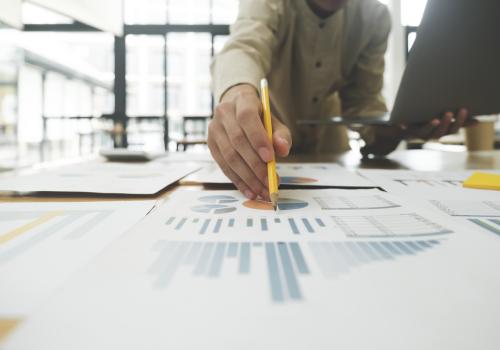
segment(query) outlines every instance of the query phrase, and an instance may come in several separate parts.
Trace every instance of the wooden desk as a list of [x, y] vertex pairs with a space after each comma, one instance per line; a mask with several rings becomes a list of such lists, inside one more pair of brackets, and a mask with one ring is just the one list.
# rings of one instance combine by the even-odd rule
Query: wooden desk
[[387, 158], [363, 159], [357, 152], [351, 151], [340, 154], [302, 155], [295, 155], [282, 160], [285, 162], [335, 162], [340, 164], [350, 170], [363, 169], [403, 169], [425, 171], [434, 171], [476, 169], [500, 169], [500, 151], [474, 152], [450, 152], [427, 150], [406, 150], [392, 153]]
[[[462, 153], [427, 150], [406, 150], [394, 152], [388, 158], [368, 159], [363, 159], [359, 153], [352, 151], [339, 154], [299, 155], [292, 155], [279, 161], [286, 162], [332, 162], [337, 163], [350, 170], [363, 169], [404, 169], [426, 171], [432, 171], [476, 169], [500, 169], [500, 151], [476, 152], [466, 152]], [[138, 200], [156, 199], [161, 200], [180, 187], [185, 188], [200, 189], [201, 185], [190, 183], [185, 183], [180, 185], [172, 185], [155, 196], [113, 197], [80, 196], [76, 197], [69, 195], [34, 197], [12, 197], [0, 195], [0, 202], [26, 202], [91, 201]]]

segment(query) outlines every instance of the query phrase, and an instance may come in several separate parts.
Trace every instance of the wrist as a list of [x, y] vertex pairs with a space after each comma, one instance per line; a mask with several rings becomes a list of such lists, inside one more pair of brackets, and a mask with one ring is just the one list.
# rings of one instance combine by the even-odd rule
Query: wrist
[[242, 83], [240, 84], [234, 85], [226, 90], [221, 97], [220, 101], [223, 102], [233, 102], [240, 97], [245, 96], [257, 96], [258, 98], [258, 93], [256, 89], [253, 85], [246, 83]]

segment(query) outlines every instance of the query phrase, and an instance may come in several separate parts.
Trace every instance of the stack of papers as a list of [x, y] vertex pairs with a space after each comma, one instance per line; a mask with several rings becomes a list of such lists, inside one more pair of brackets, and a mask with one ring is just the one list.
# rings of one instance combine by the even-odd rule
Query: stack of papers
[[200, 166], [186, 163], [166, 162], [157, 161], [146, 163], [120, 163], [92, 162], [55, 168], [25, 175], [8, 176], [0, 178], [0, 191], [22, 193], [47, 192], [82, 193], [105, 194], [150, 195], [157, 193], [187, 175], [199, 169]]
[[[277, 165], [277, 172], [280, 178], [280, 186], [295, 187], [323, 187], [346, 188], [372, 188], [377, 187], [372, 182], [354, 172], [349, 171], [337, 164], [325, 163], [281, 163]], [[231, 182], [220, 169], [216, 163], [207, 166], [198, 172], [186, 178], [185, 181], [206, 184], [230, 184]]]
[[[207, 191], [198, 186], [174, 191], [160, 207], [151, 202], [50, 203], [0, 204], [0, 328], [13, 330], [2, 345], [4, 349], [201, 349], [336, 349], [498, 349], [500, 345], [500, 277], [500, 200], [497, 191], [469, 189], [462, 186], [472, 172], [419, 172], [403, 170], [365, 170], [353, 173], [333, 164], [280, 164], [281, 181], [291, 186], [346, 187], [342, 189], [281, 189], [277, 213], [268, 202], [247, 199], [237, 191]], [[106, 180], [114, 191], [131, 192], [127, 186], [137, 186], [136, 191], [153, 191], [168, 179], [183, 177], [189, 170], [186, 163], [163, 159], [134, 168], [107, 167]], [[106, 187], [97, 175], [103, 171], [84, 165], [55, 171], [45, 177], [89, 173], [93, 189]], [[213, 165], [187, 178], [202, 183], [229, 183], [228, 179]], [[149, 174], [176, 163], [158, 182]], [[124, 173], [134, 177], [134, 182], [111, 184], [111, 179], [122, 178]]]
[[463, 226], [432, 206], [405, 200], [377, 190], [282, 190], [279, 213], [273, 212], [266, 203], [248, 200], [236, 191], [184, 191], [180, 190], [136, 227], [111, 246], [42, 306], [6, 343], [8, 349], [94, 349], [98, 348], [147, 349], [251, 348], [322, 349], [342, 348], [424, 349], [428, 348], [459, 349], [475, 348], [494, 349], [500, 342], [500, 305], [497, 301], [500, 289], [497, 267], [500, 263], [500, 240], [495, 235], [479, 232]]

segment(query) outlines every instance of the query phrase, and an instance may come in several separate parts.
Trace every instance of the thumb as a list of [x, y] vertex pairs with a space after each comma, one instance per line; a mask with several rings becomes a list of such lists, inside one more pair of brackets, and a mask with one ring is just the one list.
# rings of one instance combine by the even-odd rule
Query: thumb
[[273, 125], [273, 144], [276, 154], [281, 157], [285, 157], [289, 154], [292, 143], [292, 139], [290, 131], [282, 122], [277, 119], [278, 118], [273, 117], [272, 121]]

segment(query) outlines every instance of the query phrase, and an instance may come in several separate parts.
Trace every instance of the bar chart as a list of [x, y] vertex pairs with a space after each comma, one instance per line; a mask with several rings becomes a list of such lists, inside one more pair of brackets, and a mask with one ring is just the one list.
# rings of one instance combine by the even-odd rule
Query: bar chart
[[287, 232], [294, 235], [306, 234], [311, 235], [328, 231], [326, 218], [321, 216], [313, 217], [290, 217], [286, 216], [274, 217], [261, 217], [257, 216], [237, 217], [192, 217], [186, 216], [182, 217], [170, 216], [163, 224], [177, 233], [195, 232], [200, 235], [215, 234], [236, 234], [244, 232], [249, 232], [259, 234], [271, 233], [277, 230], [281, 232]]
[[342, 210], [365, 209], [381, 209], [396, 208], [401, 206], [379, 195], [373, 195], [371, 196], [357, 196], [345, 197], [341, 196], [319, 197], [315, 197], [314, 199], [319, 205], [323, 210]]
[[0, 315], [27, 315], [77, 271], [88, 263], [106, 247], [113, 242], [148, 213], [154, 205], [154, 201], [104, 201], [100, 203], [82, 201], [68, 202], [22, 202], [0, 207]]
[[449, 234], [454, 232], [437, 223], [431, 221], [418, 214], [411, 213], [409, 214], [389, 215], [367, 216], [334, 216], [332, 218], [336, 225], [344, 232], [347, 237], [363, 237], [367, 238], [388, 237], [404, 237], [431, 236]]
[[486, 230], [499, 236], [500, 236], [500, 219], [492, 218], [487, 219], [481, 218], [468, 218], [469, 221], [478, 226]]
[[256, 216], [236, 217], [208, 217], [174, 216], [169, 217], [163, 222], [169, 231], [180, 234], [195, 233], [199, 235], [236, 235], [246, 233], [254, 235], [271, 234], [277, 232], [295, 235], [306, 235], [310, 236], [321, 235], [342, 235], [339, 237], [365, 238], [429, 236], [449, 234], [453, 231], [418, 214], [410, 213], [408, 214], [365, 216], [327, 216], [323, 215], [313, 216], [294, 216], [262, 217]]
[[436, 188], [454, 188], [462, 186], [462, 181], [458, 180], [450, 179], [451, 180], [441, 179], [437, 180], [433, 179], [412, 179], [393, 179], [393, 181], [407, 187], [413, 187]]
[[113, 210], [62, 210], [58, 211], [0, 211], [0, 227], [10, 227], [0, 235], [0, 264], [23, 254], [42, 242], [52, 237], [62, 233], [62, 240], [74, 240], [80, 238], [106, 220], [113, 212]]
[[[264, 259], [270, 298], [273, 303], [296, 302], [306, 298], [300, 283], [302, 276], [314, 274], [313, 268], [325, 278], [336, 278], [364, 265], [383, 262], [391, 262], [401, 257], [411, 257], [440, 245], [441, 240], [363, 241], [330, 241], [301, 243], [297, 242], [246, 242], [224, 241], [213, 242], [185, 241], [178, 242], [174, 241], [160, 240], [154, 246], [155, 258], [146, 272], [151, 275], [153, 288], [159, 290], [167, 289], [173, 282], [176, 274], [186, 273], [195, 278], [205, 277], [211, 280], [221, 279], [232, 272], [243, 276], [258, 272], [253, 269], [254, 259]], [[236, 270], [223, 267], [230, 264], [237, 266]]]
[[449, 215], [454, 216], [463, 216], [486, 217], [500, 217], [500, 201], [487, 201], [489, 200], [482, 201], [460, 200], [431, 200], [430, 202], [438, 208]]

